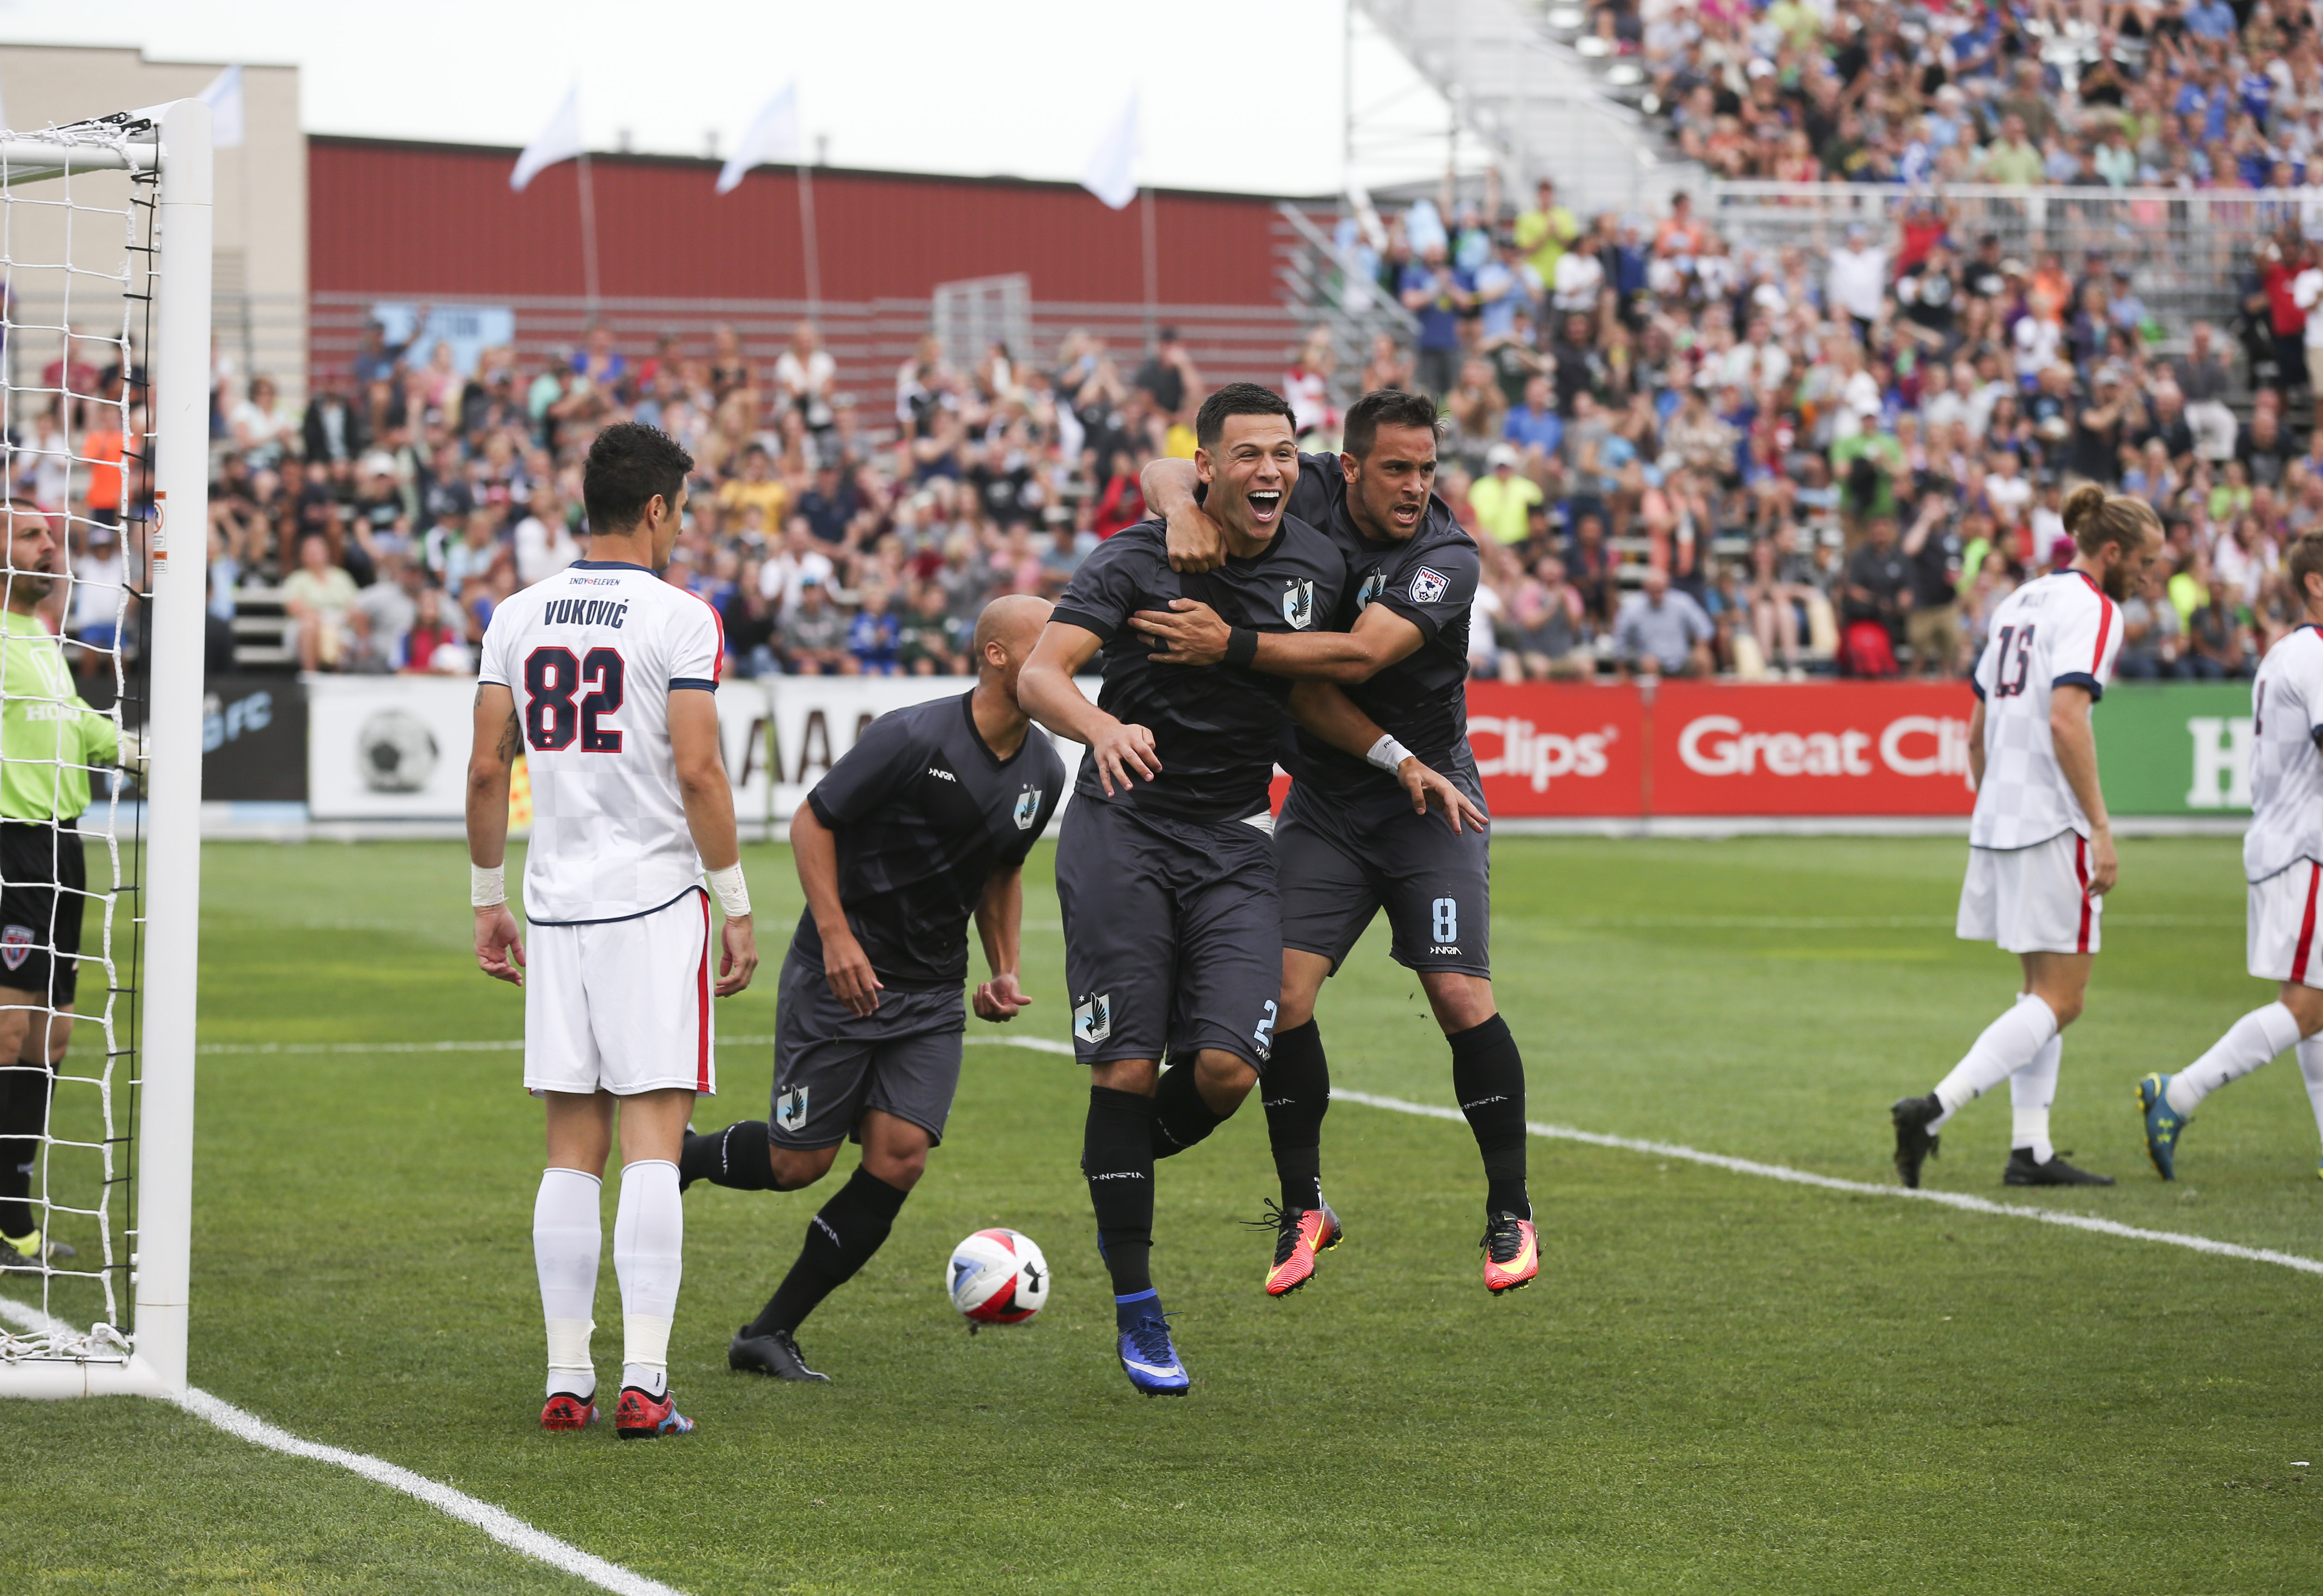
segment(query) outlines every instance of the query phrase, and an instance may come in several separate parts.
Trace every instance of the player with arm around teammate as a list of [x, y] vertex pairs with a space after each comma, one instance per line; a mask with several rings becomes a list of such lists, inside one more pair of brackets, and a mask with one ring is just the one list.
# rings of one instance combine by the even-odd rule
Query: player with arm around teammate
[[2303, 602], [2305, 621], [2267, 652], [2254, 682], [2251, 784], [2254, 814], [2243, 845], [2247, 892], [2247, 968], [2251, 976], [2280, 983], [2277, 999], [2244, 1015], [2199, 1059], [2173, 1074], [2149, 1073], [2137, 1087], [2149, 1155], [2162, 1179], [2173, 1180], [2175, 1146], [2198, 1105], [2216, 1088], [2250, 1073], [2294, 1044], [2319, 1133], [2323, 1133], [2323, 952], [2318, 928], [2318, 886], [2323, 886], [2323, 532], [2309, 532], [2291, 546], [2286, 564], [2291, 584]]
[[[1329, 1073], [1314, 1011], [1318, 993], [1382, 907], [1392, 928], [1391, 957], [1417, 974], [1450, 1048], [1455, 1093], [1478, 1144], [1486, 1178], [1483, 1283], [1495, 1295], [1529, 1284], [1539, 1260], [1527, 1188], [1526, 1084], [1522, 1058], [1493, 1000], [1489, 959], [1489, 837], [1413, 812], [1391, 777], [1301, 731], [1291, 762], [1295, 781], [1272, 837], [1283, 913], [1282, 1013], [1263, 1099], [1281, 1189], [1268, 1293], [1282, 1296], [1312, 1278], [1318, 1252], [1338, 1244], [1342, 1227], [1319, 1191], [1319, 1133], [1329, 1099]], [[1346, 413], [1341, 455], [1303, 455], [1291, 511], [1330, 534], [1347, 561], [1347, 587], [1332, 630], [1259, 637], [1252, 668], [1294, 678], [1334, 682], [1389, 735], [1391, 749], [1444, 772], [1481, 812], [1484, 804], [1465, 733], [1468, 624], [1481, 568], [1475, 544], [1433, 491], [1438, 436], [1435, 403], [1428, 397], [1383, 389], [1363, 396]], [[1146, 501], [1166, 517], [1182, 563], [1207, 564], [1217, 536], [1183, 462], [1159, 460], [1145, 468]], [[1208, 609], [1183, 600], [1169, 612], [1140, 615], [1133, 624], [1170, 645], [1164, 659], [1205, 665], [1223, 658], [1228, 629]]]
[[[666, 1387], [667, 1346], [682, 1272], [683, 1215], [676, 1160], [696, 1095], [715, 1092], [712, 999], [744, 990], [758, 963], [713, 697], [724, 652], [718, 616], [703, 601], [662, 580], [680, 527], [692, 457], [657, 428], [623, 422], [597, 435], [583, 468], [591, 556], [500, 603], [483, 638], [466, 804], [476, 958], [484, 973], [525, 987], [526, 1087], [545, 1103], [548, 1157], [534, 1211], [534, 1241], [549, 1354], [544, 1428], [580, 1429], [597, 1417], [589, 1342], [601, 1241], [598, 1197], [618, 1113], [623, 1167], [612, 1249], [622, 1302], [625, 1353], [615, 1427], [623, 1439], [691, 1431]], [[536, 815], [522, 886], [531, 941], [523, 941], [505, 899], [504, 865], [510, 768], [519, 752], [527, 757]], [[714, 938], [704, 868], [726, 916]]]
[[1016, 680], [1051, 611], [1047, 601], [1020, 594], [987, 604], [976, 628], [977, 687], [879, 717], [809, 793], [792, 821], [791, 843], [807, 903], [782, 968], [771, 1116], [687, 1139], [681, 1176], [739, 1189], [794, 1191], [821, 1179], [849, 1136], [864, 1148], [856, 1172], [810, 1221], [799, 1256], [764, 1309], [732, 1339], [729, 1366], [798, 1381], [827, 1379], [807, 1366], [794, 1339], [798, 1325], [830, 1292], [856, 1274], [879, 1248], [942, 1134], [961, 1073], [968, 923], [973, 918], [992, 972], [972, 996], [978, 1018], [1005, 1023], [1028, 1004], [1019, 984], [1023, 864], [1063, 797], [1064, 764], [1016, 704]]
[[5, 572], [5, 607], [0, 607], [0, 1273], [30, 1272], [77, 1256], [77, 1249], [48, 1237], [29, 1197], [47, 1125], [55, 1072], [71, 1036], [87, 890], [85, 856], [77, 820], [91, 804], [91, 773], [118, 764], [138, 766], [142, 759], [139, 742], [80, 698], [60, 642], [37, 611], [57, 589], [60, 542], [50, 519], [30, 500], [10, 497], [0, 513], [0, 572]]
[[[1092, 1071], [1082, 1164], [1116, 1298], [1119, 1360], [1134, 1388], [1149, 1395], [1182, 1394], [1188, 1386], [1151, 1274], [1154, 1163], [1198, 1143], [1233, 1114], [1267, 1065], [1281, 1006], [1280, 919], [1267, 795], [1281, 731], [1291, 716], [1334, 747], [1361, 757], [1384, 740], [1379, 727], [1327, 683], [1293, 683], [1246, 668], [1261, 637], [1314, 628], [1338, 606], [1345, 564], [1327, 537], [1288, 511], [1300, 470], [1288, 402], [1255, 384], [1235, 383], [1211, 394], [1198, 412], [1197, 469], [1224, 536], [1225, 560], [1207, 574], [1172, 573], [1161, 521], [1143, 521], [1102, 544], [1074, 574], [1019, 683], [1024, 709], [1047, 727], [1089, 748], [1062, 825], [1056, 865], [1078, 1059]], [[1160, 662], [1130, 618], [1198, 596], [1234, 628], [1236, 644], [1221, 668], [1198, 672]], [[1481, 823], [1481, 812], [1448, 782], [1414, 759], [1395, 766], [1406, 802]], [[1101, 699], [1092, 705], [1073, 679], [1102, 650], [1106, 672]]]
[[2049, 1118], [2061, 1058], [2061, 1031], [2080, 1014], [2099, 938], [2102, 896], [2116, 884], [2117, 863], [2098, 772], [2090, 711], [2110, 677], [2122, 634], [2116, 602], [2135, 588], [2160, 547], [2162, 527], [2145, 502], [2084, 483], [2066, 500], [2063, 518], [2079, 552], [2069, 568], [2024, 584], [1997, 608], [1971, 683], [1978, 698], [1970, 726], [1970, 774], [1978, 789], [1956, 935], [1992, 942], [2021, 957], [2025, 985], [2016, 1004], [1990, 1024], [1929, 1096], [1904, 1097], [1892, 1106], [1896, 1165], [1905, 1187], [1916, 1188], [1943, 1124], [1966, 1103], [2008, 1079], [2015, 1123], [2004, 1181], [2012, 1186], [2110, 1185], [2113, 1179], [2070, 1166], [2050, 1144]]

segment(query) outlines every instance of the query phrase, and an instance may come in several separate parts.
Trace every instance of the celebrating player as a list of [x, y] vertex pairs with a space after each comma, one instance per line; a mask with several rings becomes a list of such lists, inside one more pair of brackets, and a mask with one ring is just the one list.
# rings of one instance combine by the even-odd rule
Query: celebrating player
[[[1482, 829], [1455, 830], [1412, 811], [1393, 779], [1302, 730], [1297, 740], [1293, 785], [1273, 835], [1283, 913], [1282, 1010], [1263, 1098], [1281, 1192], [1269, 1294], [1284, 1295], [1313, 1276], [1318, 1253], [1338, 1243], [1342, 1227], [1319, 1191], [1319, 1133], [1329, 1099], [1329, 1073], [1313, 1011], [1318, 992], [1383, 906], [1392, 929], [1391, 957], [1417, 973], [1451, 1050], [1454, 1089], [1481, 1151], [1486, 1180], [1483, 1280], [1493, 1294], [1526, 1286], [1538, 1271], [1527, 1180], [1523, 1059], [1493, 1000], [1489, 965], [1489, 839]], [[1290, 510], [1330, 535], [1346, 561], [1346, 587], [1330, 631], [1261, 637], [1252, 668], [1285, 676], [1342, 683], [1350, 700], [1428, 766], [1445, 772], [1481, 812], [1483, 803], [1465, 733], [1468, 620], [1481, 571], [1475, 545], [1432, 490], [1437, 463], [1437, 410], [1429, 398], [1385, 389], [1363, 396], [1345, 415], [1343, 455], [1302, 455]], [[1145, 467], [1145, 500], [1167, 518], [1180, 564], [1208, 565], [1217, 557], [1217, 525], [1195, 501], [1191, 470], [1166, 459]], [[1181, 600], [1171, 612], [1137, 615], [1132, 624], [1170, 645], [1164, 659], [1207, 665], [1224, 656], [1226, 626], [1199, 602]]]
[[1977, 793], [1956, 935], [1992, 942], [2020, 956], [2025, 983], [2017, 1003], [1988, 1027], [1930, 1096], [1904, 1097], [1892, 1106], [1896, 1165], [1905, 1187], [1918, 1188], [1924, 1160], [1936, 1153], [1941, 1127], [1966, 1103], [2007, 1078], [2014, 1113], [2012, 1151], [2003, 1176], [2009, 1186], [2112, 1185], [2112, 1178], [2080, 1170], [2054, 1153], [2048, 1124], [2061, 1058], [2061, 1030], [2080, 1015], [2098, 938], [2102, 895], [2116, 885], [2118, 867], [2098, 776], [2090, 712], [2110, 676], [2122, 636], [2116, 602], [2135, 588], [2160, 547], [2161, 525], [2145, 502], [2085, 483], [2068, 497], [2062, 515], [2080, 553], [2067, 570], [2028, 582], [1999, 605], [1972, 683], [1978, 700], [1970, 725], [1970, 761]]
[[[622, 422], [597, 435], [583, 478], [592, 557], [502, 601], [482, 642], [467, 804], [476, 959], [485, 973], [526, 987], [526, 1087], [546, 1101], [547, 1161], [535, 1206], [534, 1241], [549, 1354], [544, 1428], [579, 1429], [597, 1417], [589, 1342], [599, 1259], [601, 1186], [618, 1106], [623, 1166], [612, 1248], [622, 1302], [625, 1353], [615, 1427], [624, 1439], [691, 1431], [666, 1386], [666, 1351], [682, 1273], [683, 1215], [676, 1160], [696, 1094], [715, 1092], [711, 915], [703, 867], [725, 913], [716, 995], [746, 988], [758, 962], [713, 697], [723, 657], [721, 623], [706, 603], [661, 580], [680, 528], [692, 457], [657, 428]], [[536, 816], [523, 885], [531, 942], [527, 949], [505, 901], [504, 864], [510, 767], [519, 752], [527, 757]]]
[[799, 1257], [759, 1316], [735, 1335], [729, 1364], [797, 1381], [827, 1379], [807, 1367], [794, 1339], [798, 1325], [823, 1298], [858, 1271], [882, 1244], [944, 1129], [960, 1076], [964, 1021], [960, 993], [969, 960], [965, 929], [972, 913], [992, 972], [973, 995], [978, 1017], [1004, 1023], [1027, 1004], [1018, 976], [1023, 863], [1063, 796], [1063, 762], [1016, 705], [1016, 677], [1038, 641], [1051, 605], [1030, 596], [1005, 596], [986, 606], [977, 627], [978, 685], [969, 693], [894, 711], [877, 720], [808, 795], [792, 821], [791, 843], [807, 902], [781, 974], [771, 1121], [739, 1122], [715, 1134], [687, 1137], [680, 1174], [740, 1189], [796, 1190], [820, 1179], [850, 1135], [864, 1147], [855, 1175], [811, 1220]]
[[2278, 999], [2241, 1017], [2199, 1060], [2175, 1074], [2148, 1074], [2137, 1087], [2150, 1158], [2163, 1180], [2173, 1179], [2175, 1145], [2199, 1104], [2212, 1091], [2258, 1069], [2294, 1044], [2318, 1126], [2323, 1129], [2323, 958], [2318, 958], [2317, 904], [2323, 876], [2323, 532], [2309, 532], [2291, 547], [2286, 564], [2291, 585], [2304, 602], [2306, 621], [2266, 653], [2254, 683], [2251, 784], [2254, 815], [2243, 845], [2247, 890], [2247, 968], [2251, 976], [2280, 982]]
[[72, 1030], [86, 888], [86, 859], [76, 821], [89, 806], [91, 770], [137, 758], [136, 744], [78, 696], [60, 641], [35, 610], [56, 589], [60, 544], [47, 518], [29, 500], [11, 498], [0, 526], [0, 560], [5, 560], [5, 609], [0, 614], [0, 1272], [25, 1272], [77, 1255], [70, 1245], [47, 1239], [29, 1200], [32, 1179], [46, 1132], [55, 1066], [63, 1058]]
[[[1483, 817], [1455, 786], [1401, 751], [1335, 688], [1249, 671], [1262, 634], [1310, 630], [1338, 608], [1346, 566], [1330, 539], [1289, 512], [1300, 473], [1289, 404], [1269, 390], [1237, 382], [1213, 393], [1198, 413], [1196, 469], [1228, 556], [1215, 573], [1180, 577], [1170, 570], [1164, 525], [1153, 519], [1116, 534], [1088, 558], [1062, 595], [1019, 686], [1024, 708], [1048, 728], [1088, 746], [1056, 858], [1077, 1056], [1093, 1071], [1083, 1165], [1116, 1296], [1119, 1358], [1134, 1387], [1150, 1395], [1183, 1393], [1188, 1385], [1150, 1275], [1155, 1160], [1196, 1144], [1232, 1114], [1268, 1062], [1281, 1014], [1281, 932], [1267, 792], [1286, 710], [1331, 746], [1392, 768], [1415, 810], [1439, 803], [1457, 824]], [[1129, 618], [1198, 597], [1232, 628], [1222, 669], [1195, 672], [1160, 665]], [[1106, 677], [1099, 703], [1091, 705], [1072, 679], [1102, 649]]]

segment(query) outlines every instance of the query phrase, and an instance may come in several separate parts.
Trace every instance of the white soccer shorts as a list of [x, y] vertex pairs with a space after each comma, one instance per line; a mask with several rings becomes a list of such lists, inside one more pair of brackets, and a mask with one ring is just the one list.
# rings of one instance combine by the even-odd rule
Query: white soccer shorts
[[611, 1093], [621, 1096], [666, 1087], [715, 1093], [711, 918], [708, 894], [697, 889], [653, 913], [604, 923], [531, 926], [527, 936], [525, 1086], [530, 1092]]
[[2305, 986], [2323, 987], [2323, 950], [2317, 934], [2318, 885], [2323, 885], [2323, 866], [2305, 858], [2269, 877], [2249, 885], [2247, 902], [2247, 968], [2251, 976], [2274, 981], [2295, 981]]
[[1956, 934], [1962, 940], [1990, 941], [2009, 952], [2094, 953], [2098, 950], [2102, 900], [2086, 894], [2090, 867], [2088, 840], [2068, 830], [2043, 843], [2015, 849], [1972, 848], [1957, 917]]

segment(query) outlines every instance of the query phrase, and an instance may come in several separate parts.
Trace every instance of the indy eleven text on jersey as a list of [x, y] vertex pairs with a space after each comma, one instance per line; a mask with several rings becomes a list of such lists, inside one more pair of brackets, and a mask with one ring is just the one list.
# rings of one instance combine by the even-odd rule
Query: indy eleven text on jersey
[[2271, 648], [2263, 660], [2254, 687], [2254, 744], [2251, 758], [2251, 785], [2254, 816], [2244, 843], [2245, 875], [2250, 882], [2263, 881], [2303, 860], [2323, 863], [2323, 754], [2318, 754], [2318, 738], [2323, 737], [2323, 631], [2309, 623], [2298, 628]]
[[[1301, 454], [1299, 480], [1289, 500], [1288, 510], [1329, 535], [1346, 563], [1346, 582], [1339, 607], [1324, 623], [1332, 630], [1351, 630], [1368, 605], [1381, 602], [1419, 628], [1423, 641], [1410, 655], [1343, 691], [1376, 723], [1437, 772], [1455, 775], [1473, 765], [1465, 731], [1470, 618], [1480, 577], [1480, 558], [1475, 544], [1440, 500], [1430, 495], [1415, 534], [1409, 540], [1370, 541], [1355, 526], [1347, 506], [1347, 488], [1339, 455]], [[1395, 785], [1394, 778], [1300, 729], [1288, 765], [1294, 775], [1327, 792], [1352, 797]]]
[[1100, 707], [1124, 723], [1143, 725], [1152, 733], [1162, 774], [1151, 783], [1136, 777], [1110, 801], [1101, 795], [1095, 760], [1084, 760], [1076, 786], [1079, 800], [1130, 803], [1141, 811], [1195, 821], [1237, 821], [1267, 809], [1269, 786], [1285, 720], [1290, 681], [1225, 665], [1202, 669], [1153, 661], [1148, 638], [1127, 623], [1141, 610], [1165, 610], [1180, 596], [1205, 602], [1230, 625], [1267, 632], [1320, 630], [1341, 603], [1346, 564], [1328, 537], [1288, 511], [1273, 540], [1255, 556], [1232, 558], [1207, 574], [1180, 576], [1169, 567], [1163, 523], [1152, 519], [1119, 531], [1091, 553], [1058, 601], [1051, 620], [1079, 626], [1105, 640]]
[[688, 829], [669, 736], [669, 702], [672, 691], [715, 691], [722, 665], [722, 626], [710, 605], [637, 564], [584, 561], [511, 596], [495, 610], [484, 637], [479, 683], [508, 686], [513, 694], [532, 793], [535, 821], [524, 874], [527, 918], [539, 924], [590, 923], [636, 917], [663, 908], [698, 885], [702, 867]]
[[[1020, 749], [1005, 760], [995, 755], [973, 723], [971, 693], [894, 711], [877, 720], [808, 795], [814, 814], [836, 833], [840, 896], [851, 928], [884, 985], [902, 989], [960, 987], [969, 956], [966, 927], [994, 870], [1021, 866], [1063, 797], [1064, 766], [1044, 732], [1031, 727]], [[801, 918], [792, 946], [794, 955], [821, 968], [823, 945], [810, 908]]]
[[2087, 837], [2090, 822], [2058, 766], [2049, 721], [2052, 695], [2056, 686], [2080, 686], [2095, 702], [2109, 682], [2122, 637], [2116, 608], [2087, 573], [2069, 570], [2025, 582], [1997, 607], [1971, 683], [1985, 709], [1985, 769], [1971, 822], [1971, 846], [2008, 850], [2039, 844], [2069, 830]]

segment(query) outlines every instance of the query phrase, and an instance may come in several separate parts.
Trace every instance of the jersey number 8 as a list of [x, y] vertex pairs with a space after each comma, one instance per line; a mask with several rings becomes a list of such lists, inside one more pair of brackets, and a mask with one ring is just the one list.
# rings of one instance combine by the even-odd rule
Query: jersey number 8
[[[580, 658], [563, 646], [537, 647], [527, 658], [524, 679], [528, 701], [525, 719], [528, 743], [533, 750], [556, 751], [569, 748], [577, 736], [583, 752], [619, 753], [622, 746], [621, 731], [599, 726], [598, 718], [620, 710], [624, 698], [624, 663], [620, 655], [611, 647], [595, 647]], [[595, 690], [575, 702], [583, 683], [593, 683]]]

